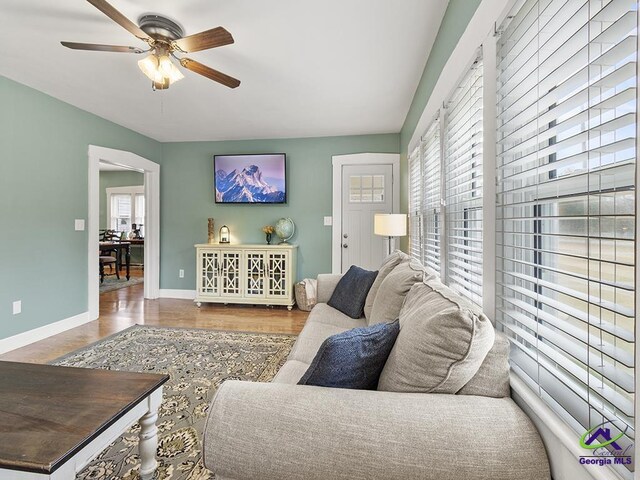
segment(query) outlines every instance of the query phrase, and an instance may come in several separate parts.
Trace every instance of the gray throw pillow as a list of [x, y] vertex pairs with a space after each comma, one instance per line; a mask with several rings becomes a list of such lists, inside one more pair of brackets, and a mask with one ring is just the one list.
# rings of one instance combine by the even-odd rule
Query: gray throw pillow
[[362, 315], [365, 302], [368, 293], [377, 275], [377, 271], [368, 271], [356, 266], [351, 266], [349, 270], [345, 273], [338, 283], [331, 297], [327, 303], [330, 306], [355, 319], [360, 318]]
[[406, 296], [413, 285], [417, 282], [421, 282], [423, 278], [423, 270], [421, 265], [417, 262], [412, 261], [400, 263], [392, 270], [381, 283], [374, 300], [370, 316], [367, 321], [369, 325], [380, 323], [387, 323], [394, 320], [398, 317]]
[[377, 386], [379, 377], [399, 332], [399, 323], [397, 319], [395, 322], [352, 329], [329, 337], [323, 342], [309, 367], [298, 383], [302, 385], [312, 385], [337, 388], [364, 389], [375, 390]]
[[493, 326], [487, 317], [474, 305], [434, 278], [413, 286], [407, 297], [400, 315], [400, 333], [381, 375], [378, 390], [399, 392], [440, 393], [454, 394], [462, 389], [476, 374], [494, 343], [495, 334]]
[[389, 273], [399, 264], [403, 262], [409, 262], [410, 258], [408, 255], [398, 250], [396, 250], [384, 260], [379, 269], [378, 274], [367, 296], [364, 307], [364, 315], [368, 320], [371, 316], [374, 301], [380, 286]]

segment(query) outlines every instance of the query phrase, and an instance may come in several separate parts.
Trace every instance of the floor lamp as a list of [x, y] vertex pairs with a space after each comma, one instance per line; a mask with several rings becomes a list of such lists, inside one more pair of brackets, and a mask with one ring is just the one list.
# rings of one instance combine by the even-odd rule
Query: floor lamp
[[393, 251], [395, 246], [394, 237], [405, 236], [407, 235], [407, 214], [375, 214], [374, 219], [374, 234], [382, 236], [387, 236], [389, 240], [388, 251], [389, 256]]

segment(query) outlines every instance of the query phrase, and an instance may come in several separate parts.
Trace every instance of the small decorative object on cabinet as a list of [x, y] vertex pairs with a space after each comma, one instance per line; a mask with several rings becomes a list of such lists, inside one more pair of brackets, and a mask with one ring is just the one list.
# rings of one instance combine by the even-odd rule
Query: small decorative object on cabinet
[[222, 244], [226, 244], [230, 243], [230, 232], [229, 228], [225, 225], [223, 225], [220, 229], [220, 238], [219, 243]]
[[280, 244], [287, 244], [288, 240], [292, 238], [295, 232], [295, 224], [291, 218], [280, 218], [276, 223], [275, 228], [275, 232], [281, 240]]
[[214, 223], [214, 219], [212, 218], [208, 218], [208, 244], [213, 244], [215, 241], [214, 237], [215, 237]]
[[297, 245], [282, 245], [196, 244], [197, 263], [196, 270], [196, 281], [197, 289], [195, 301], [200, 308], [202, 302], [274, 305], [285, 305], [290, 311], [295, 303], [295, 294], [294, 290], [296, 267]]
[[271, 245], [272, 235], [275, 230], [273, 226], [269, 225], [262, 227], [262, 231], [265, 233], [266, 237], [266, 241], [267, 245]]

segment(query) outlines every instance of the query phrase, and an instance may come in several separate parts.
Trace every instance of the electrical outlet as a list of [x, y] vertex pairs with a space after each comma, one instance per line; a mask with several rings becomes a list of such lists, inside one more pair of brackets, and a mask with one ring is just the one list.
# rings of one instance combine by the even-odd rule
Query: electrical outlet
[[180, 269], [179, 272], [179, 278], [184, 278], [184, 269]]
[[13, 315], [16, 315], [21, 313], [21, 300], [19, 300], [13, 302]]

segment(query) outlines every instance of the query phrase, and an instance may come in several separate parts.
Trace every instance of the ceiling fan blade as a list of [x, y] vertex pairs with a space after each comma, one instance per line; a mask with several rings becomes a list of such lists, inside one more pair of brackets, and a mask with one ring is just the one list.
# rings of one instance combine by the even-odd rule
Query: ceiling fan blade
[[142, 40], [147, 41], [153, 40], [149, 35], [142, 30], [134, 23], [127, 18], [105, 0], [86, 0], [91, 4], [135, 36]]
[[235, 88], [239, 86], [241, 82], [234, 78], [191, 59], [187, 58], [183, 58], [179, 60], [183, 67], [224, 85], [231, 88]]
[[132, 53], [139, 54], [144, 53], [144, 50], [136, 47], [126, 46], [119, 46], [98, 44], [94, 44], [71, 42], [62, 41], [61, 44], [66, 47], [71, 49], [80, 50], [111, 52]]
[[190, 53], [222, 46], [234, 43], [234, 40], [231, 34], [223, 27], [218, 27], [179, 39], [172, 42], [172, 45], [179, 50], [186, 53]]

